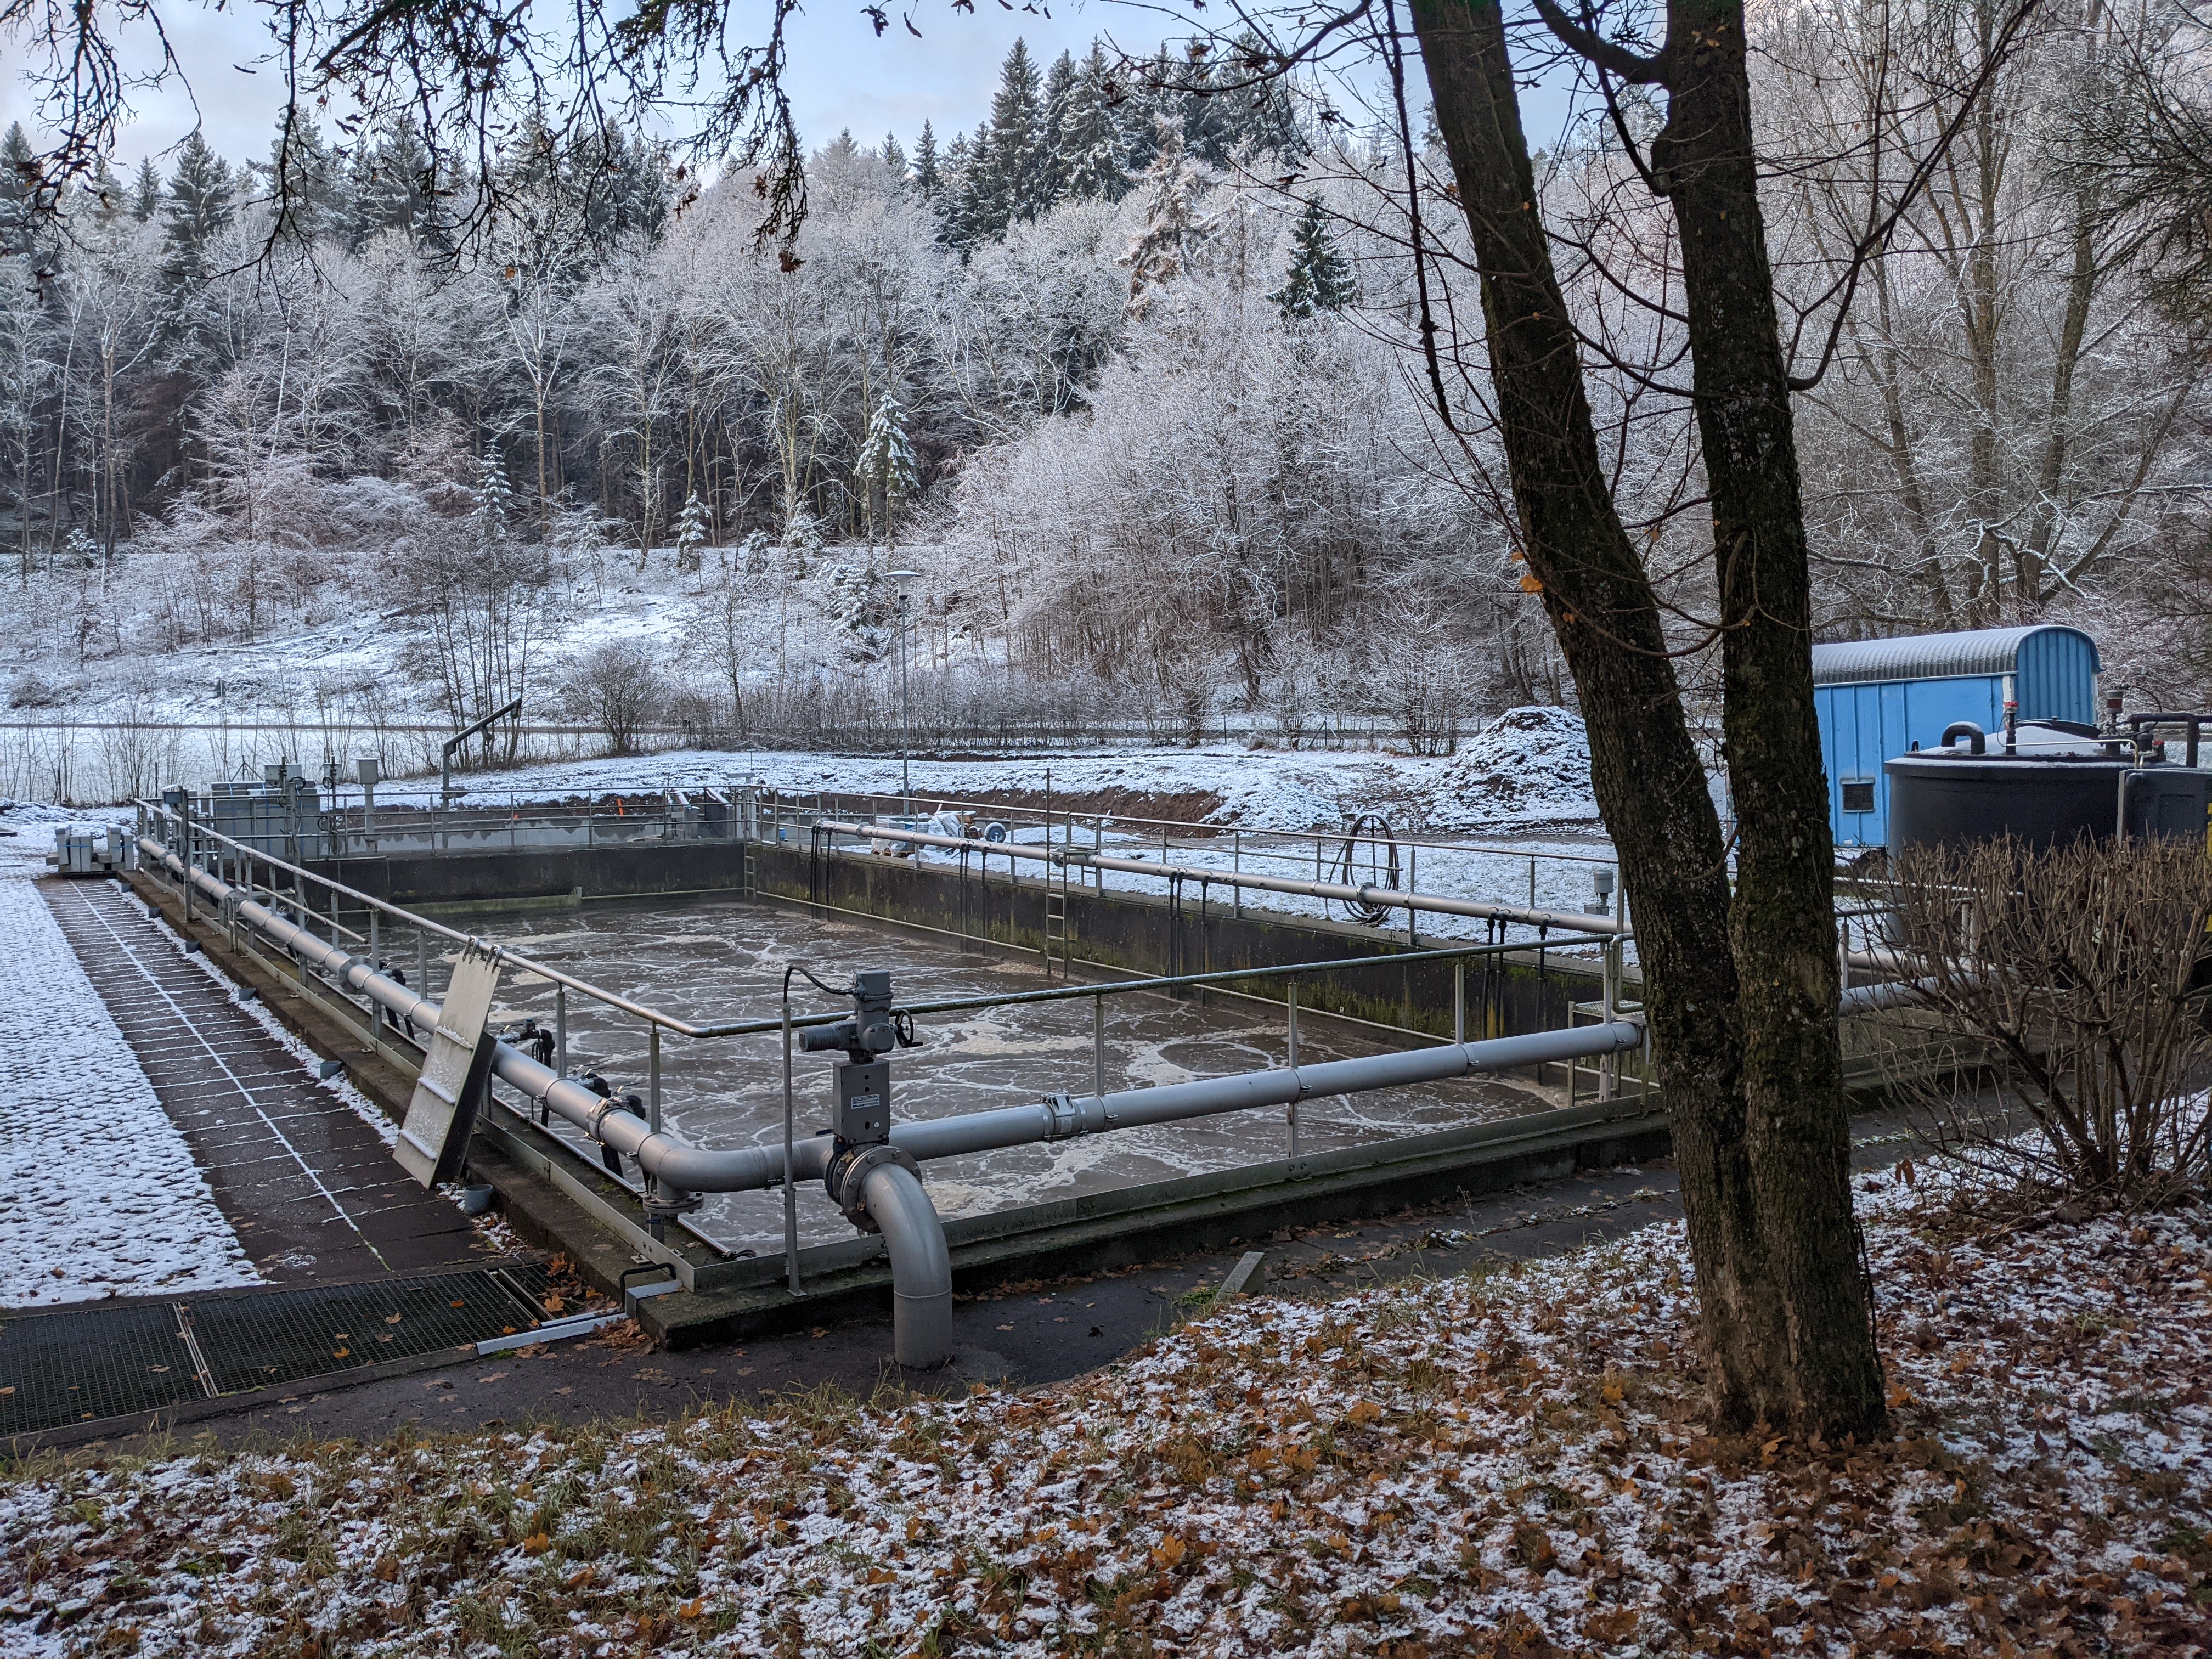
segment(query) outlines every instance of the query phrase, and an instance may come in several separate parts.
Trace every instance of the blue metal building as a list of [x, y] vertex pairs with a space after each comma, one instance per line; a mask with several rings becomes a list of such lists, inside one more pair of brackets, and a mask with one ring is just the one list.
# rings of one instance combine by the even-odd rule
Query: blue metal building
[[1812, 654], [1823, 760], [1831, 793], [1832, 827], [1838, 846], [1884, 844], [1887, 837], [1888, 802], [1884, 760], [1939, 744], [1943, 729], [1955, 720], [1971, 720], [1991, 733], [2002, 728], [2007, 696], [2017, 697], [2019, 719], [2094, 722], [2097, 717], [2098, 648], [2089, 635], [2071, 627], [2049, 625], [1935, 634], [1894, 639], [1814, 645]]

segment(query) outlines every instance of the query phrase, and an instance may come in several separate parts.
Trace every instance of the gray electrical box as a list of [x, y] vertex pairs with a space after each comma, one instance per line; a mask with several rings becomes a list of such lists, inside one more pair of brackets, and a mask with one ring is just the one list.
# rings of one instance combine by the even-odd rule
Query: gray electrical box
[[834, 1131], [837, 1141], [851, 1145], [878, 1144], [887, 1140], [890, 1121], [890, 1068], [888, 1060], [876, 1060], [864, 1064], [840, 1060], [833, 1068], [836, 1103]]

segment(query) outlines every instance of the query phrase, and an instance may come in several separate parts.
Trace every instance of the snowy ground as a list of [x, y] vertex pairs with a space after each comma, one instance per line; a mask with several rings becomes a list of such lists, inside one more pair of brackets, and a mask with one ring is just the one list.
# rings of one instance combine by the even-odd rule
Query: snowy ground
[[1423, 757], [1354, 750], [1280, 750], [1233, 745], [1039, 752], [1002, 759], [915, 759], [823, 752], [694, 750], [541, 764], [465, 779], [474, 800], [497, 802], [603, 794], [623, 789], [720, 786], [752, 780], [784, 792], [902, 794], [909, 769], [914, 795], [936, 800], [1010, 792], [1091, 797], [1129, 791], [1156, 796], [1213, 795], [1221, 802], [1203, 821], [1254, 830], [1338, 830], [1358, 812], [1381, 811], [1402, 832], [1598, 826], [1587, 743], [1579, 719], [1562, 709], [1529, 707], [1509, 711], [1472, 736], [1455, 756]]
[[0, 1652], [242, 1655], [291, 1648], [379, 1654], [691, 1650], [792, 1654], [2204, 1654], [2212, 1591], [2212, 1216], [2205, 1209], [2063, 1224], [1975, 1243], [1923, 1176], [1911, 1191], [1875, 1176], [1863, 1194], [1894, 1435], [1843, 1446], [1721, 1431], [1705, 1418], [1694, 1371], [1691, 1274], [1679, 1223], [1560, 1260], [1318, 1302], [1237, 1303], [1095, 1376], [1045, 1389], [860, 1406], [817, 1395], [712, 1412], [675, 1425], [488, 1429], [456, 1436], [46, 1467], [0, 1492]]
[[[485, 808], [757, 782], [807, 805], [817, 793], [879, 795], [886, 811], [899, 806], [908, 772], [917, 811], [1017, 795], [1034, 811], [1047, 796], [1097, 801], [1126, 792], [1162, 799], [1212, 797], [1218, 805], [1175, 813], [1237, 833], [1173, 842], [1172, 861], [1207, 868], [1338, 880], [1343, 825], [1358, 813], [1381, 811], [1401, 838], [1413, 831], [1452, 845], [1403, 848], [1400, 884], [1430, 892], [1579, 913], [1594, 895], [1593, 872], [1613, 863], [1591, 794], [1587, 744], [1579, 721], [1562, 709], [1525, 708], [1500, 716], [1454, 757], [1251, 750], [1240, 746], [1034, 754], [1004, 759], [914, 760], [811, 752], [693, 750], [532, 766], [470, 778], [469, 805]], [[1110, 851], [1157, 854], [1157, 834], [1134, 820], [1151, 815], [1142, 805], [1127, 809], [1106, 837]], [[1288, 914], [1344, 917], [1342, 908], [1289, 896], [1253, 894], [1247, 902]], [[1483, 938], [1483, 922], [1425, 917], [1424, 934]], [[1115, 889], [1164, 893], [1165, 881], [1118, 872], [1107, 878]], [[1383, 873], [1363, 851], [1354, 877], [1381, 881]], [[1017, 823], [1016, 839], [1035, 843], [1043, 832]], [[407, 799], [404, 786], [379, 791], [381, 801]]]
[[15, 839], [0, 840], [0, 1306], [17, 1308], [257, 1283], [259, 1278], [214, 1200], [188, 1149], [33, 884], [51, 840], [29, 825]]

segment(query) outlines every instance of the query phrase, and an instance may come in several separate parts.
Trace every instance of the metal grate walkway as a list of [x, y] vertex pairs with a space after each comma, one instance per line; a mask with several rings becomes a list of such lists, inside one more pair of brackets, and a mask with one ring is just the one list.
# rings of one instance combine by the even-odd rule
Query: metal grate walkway
[[475, 1343], [540, 1326], [550, 1280], [542, 1265], [524, 1263], [354, 1284], [245, 1289], [176, 1301], [101, 1304], [0, 1319], [0, 1439], [313, 1379], [337, 1380], [363, 1367], [472, 1348]]
[[147, 1075], [161, 1105], [179, 1127], [221, 1209], [259, 1273], [270, 1280], [357, 1279], [479, 1261], [486, 1253], [474, 1230], [453, 1204], [415, 1185], [374, 1128], [320, 1085], [310, 1071], [106, 881], [46, 881], [39, 885], [69, 941]]

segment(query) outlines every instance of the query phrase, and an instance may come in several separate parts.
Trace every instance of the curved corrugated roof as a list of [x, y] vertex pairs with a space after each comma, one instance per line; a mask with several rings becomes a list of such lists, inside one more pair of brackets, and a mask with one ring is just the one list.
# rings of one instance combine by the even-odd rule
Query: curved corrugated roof
[[2074, 635], [2088, 645], [2093, 667], [2102, 667], [2094, 640], [2080, 630], [2055, 624], [1932, 634], [1882, 640], [1814, 644], [1812, 652], [1813, 678], [1816, 684], [1922, 679], [2014, 672], [2023, 645], [2033, 636], [2045, 634]]

